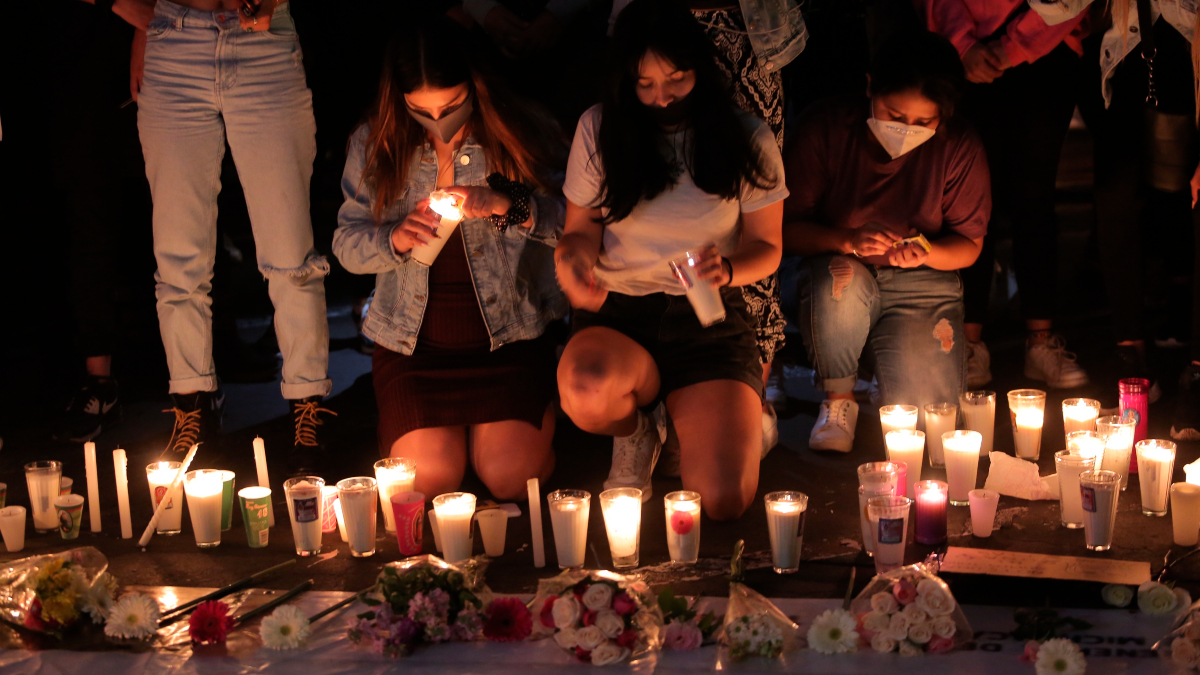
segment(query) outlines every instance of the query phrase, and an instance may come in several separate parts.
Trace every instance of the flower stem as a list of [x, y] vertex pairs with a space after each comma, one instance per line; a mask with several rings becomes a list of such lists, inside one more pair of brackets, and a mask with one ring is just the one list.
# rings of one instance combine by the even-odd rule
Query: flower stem
[[309, 624], [314, 623], [324, 617], [358, 600], [375, 587], [373, 586], [356, 593], [349, 597], [315, 614], [308, 618]]

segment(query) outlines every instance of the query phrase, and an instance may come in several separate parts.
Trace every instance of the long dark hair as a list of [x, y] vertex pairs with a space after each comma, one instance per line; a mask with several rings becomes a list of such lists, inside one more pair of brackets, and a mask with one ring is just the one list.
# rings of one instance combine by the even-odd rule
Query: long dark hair
[[558, 190], [550, 176], [564, 168], [567, 142], [555, 120], [534, 105], [511, 94], [507, 87], [489, 75], [472, 44], [476, 41], [465, 29], [445, 17], [434, 16], [413, 21], [402, 28], [388, 47], [376, 101], [368, 116], [368, 157], [362, 179], [377, 190], [373, 209], [378, 220], [404, 192], [413, 153], [425, 143], [426, 131], [408, 114], [404, 95], [423, 88], [450, 88], [469, 82], [475, 94], [474, 109], [467, 124], [473, 137], [482, 147], [488, 160], [488, 172], [499, 172], [511, 180], [525, 182], [550, 191]]
[[663, 152], [664, 132], [636, 95], [639, 64], [649, 51], [672, 63], [677, 69], [695, 71], [695, 85], [688, 97], [688, 116], [685, 122], [690, 135], [683, 167], [702, 191], [729, 199], [736, 199], [745, 183], [761, 188], [772, 188], [778, 180], [764, 164], [746, 126], [738, 117], [728, 86], [716, 65], [714, 47], [688, 9], [673, 0], [635, 0], [622, 11], [614, 27], [609, 79], [602, 104], [597, 149], [603, 172], [600, 203], [591, 205], [609, 210], [602, 222], [606, 224], [625, 219], [642, 199], [653, 199], [678, 183], [679, 169]]

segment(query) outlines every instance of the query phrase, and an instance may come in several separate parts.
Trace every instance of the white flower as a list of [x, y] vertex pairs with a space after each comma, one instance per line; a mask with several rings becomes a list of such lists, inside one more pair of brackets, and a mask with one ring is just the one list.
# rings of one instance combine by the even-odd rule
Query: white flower
[[899, 654], [906, 657], [911, 656], [916, 656], [922, 654], [923, 650], [915, 644], [907, 640], [903, 640], [898, 643]]
[[1190, 607], [1192, 603], [1192, 599], [1189, 592], [1187, 590], [1180, 587], [1175, 587], [1173, 590], [1177, 598], [1176, 611], [1181, 612]]
[[891, 614], [888, 627], [884, 632], [890, 637], [895, 640], [900, 641], [906, 638], [910, 623], [907, 617], [901, 613]]
[[577, 631], [569, 627], [558, 630], [553, 636], [557, 644], [562, 648], [568, 650], [574, 650], [578, 644]]
[[857, 643], [859, 635], [856, 631], [857, 623], [853, 615], [842, 609], [826, 610], [814, 620], [807, 634], [808, 641], [811, 648], [823, 654], [852, 653], [857, 651]]
[[865, 629], [876, 633], [887, 630], [890, 622], [890, 616], [886, 613], [877, 611], [873, 611], [866, 614], [863, 620], [863, 626]]
[[[956, 605], [954, 599], [935, 582], [929, 579], [922, 581], [918, 588], [927, 588], [924, 592], [918, 589], [918, 596], [915, 603], [931, 617], [942, 616], [947, 616], [953, 613]], [[930, 585], [926, 586], [927, 581]]]
[[589, 609], [594, 611], [598, 611], [602, 609], [608, 609], [612, 607], [613, 592], [612, 587], [603, 583], [594, 583], [586, 589], [582, 597], [583, 604]]
[[160, 615], [160, 608], [155, 600], [145, 595], [135, 593], [124, 596], [112, 606], [105, 627], [105, 634], [112, 637], [141, 639], [153, 636], [157, 632]]
[[895, 640], [883, 633], [877, 633], [872, 637], [871, 646], [876, 652], [888, 653], [896, 650], [898, 644]]
[[935, 635], [945, 638], [952, 638], [956, 633], [957, 628], [953, 619], [948, 616], [935, 617], [931, 622], [931, 626], [934, 634]]
[[904, 607], [902, 612], [908, 619], [911, 624], [918, 624], [928, 622], [932, 617], [915, 602]]
[[270, 615], [262, 620], [260, 633], [264, 646], [274, 650], [297, 649], [305, 644], [310, 634], [310, 628], [308, 619], [300, 609], [291, 605], [285, 605], [278, 608]]
[[1171, 643], [1170, 647], [1171, 653], [1171, 659], [1175, 665], [1187, 669], [1192, 669], [1196, 667], [1198, 661], [1200, 661], [1200, 651], [1193, 640], [1186, 637], [1181, 636], [1175, 638]]
[[928, 621], [910, 626], [908, 633], [908, 639], [919, 645], [923, 645], [929, 642], [933, 636], [933, 631], [932, 626]]
[[1137, 592], [1138, 607], [1142, 612], [1153, 615], [1163, 615], [1173, 613], [1177, 608], [1179, 599], [1172, 589], [1161, 583], [1154, 581], [1147, 581], [1140, 585]]
[[607, 609], [598, 611], [594, 624], [605, 635], [610, 638], [617, 638], [625, 629], [625, 622], [623, 618], [614, 611], [610, 609]]
[[1078, 646], [1070, 640], [1062, 638], [1055, 638], [1043, 642], [1039, 649], [1035, 665], [1037, 675], [1083, 675], [1086, 669], [1086, 661]]
[[117, 583], [114, 577], [106, 572], [102, 572], [95, 580], [92, 585], [82, 597], [82, 610], [90, 615], [94, 623], [99, 624], [106, 620], [114, 602], [114, 597], [118, 589]]
[[899, 604], [892, 593], [888, 592], [878, 592], [871, 597], [871, 606], [874, 611], [890, 614], [899, 610]]
[[934, 579], [926, 577], [917, 582], [916, 588], [918, 597], [933, 593], [942, 592], [942, 588], [940, 583]]
[[610, 641], [598, 645], [591, 653], [591, 661], [593, 665], [600, 666], [604, 666], [624, 661], [630, 654], [630, 650]]
[[579, 601], [572, 594], [558, 598], [552, 606], [552, 616], [554, 620], [555, 627], [560, 629], [567, 628], [574, 628], [580, 619], [581, 609]]
[[598, 646], [606, 641], [606, 636], [597, 626], [593, 625], [580, 629], [576, 631], [576, 638], [578, 642], [578, 646], [589, 651], [593, 650]]
[[1101, 591], [1102, 598], [1106, 604], [1116, 607], [1123, 608], [1128, 606], [1133, 599], [1134, 593], [1132, 589], [1125, 585], [1115, 584], [1106, 584]]

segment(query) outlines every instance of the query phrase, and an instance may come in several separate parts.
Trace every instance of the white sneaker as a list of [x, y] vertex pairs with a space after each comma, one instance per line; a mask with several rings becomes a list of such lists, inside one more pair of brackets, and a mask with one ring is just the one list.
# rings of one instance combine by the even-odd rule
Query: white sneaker
[[657, 425], [650, 417], [639, 411], [638, 416], [638, 426], [633, 434], [623, 437], [613, 437], [613, 458], [609, 476], [604, 483], [604, 489], [625, 487], [642, 489], [642, 503], [650, 498], [652, 491], [651, 477], [662, 447]]
[[993, 379], [990, 369], [990, 353], [985, 343], [968, 341], [966, 344], [967, 348], [967, 386], [969, 390], [979, 390]]
[[775, 409], [769, 402], [763, 407], [762, 422], [762, 448], [760, 460], [765, 458], [773, 448], [777, 445], [779, 440], [778, 419]]
[[848, 452], [852, 449], [859, 408], [858, 402], [848, 399], [832, 399], [822, 402], [819, 415], [810, 436], [809, 447], [814, 450], [832, 450], [842, 452]]
[[1043, 343], [1027, 343], [1024, 375], [1028, 378], [1046, 382], [1049, 387], [1055, 389], [1064, 389], [1078, 387], [1088, 383], [1088, 375], [1076, 362], [1076, 355], [1065, 350], [1065, 340], [1059, 335], [1049, 335]]

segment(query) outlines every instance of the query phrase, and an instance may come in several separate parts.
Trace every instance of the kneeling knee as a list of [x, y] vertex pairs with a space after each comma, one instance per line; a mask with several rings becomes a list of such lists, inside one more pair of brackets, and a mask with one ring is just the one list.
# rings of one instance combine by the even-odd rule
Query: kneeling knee
[[588, 359], [584, 358], [562, 363], [557, 374], [563, 410], [578, 424], [610, 421], [605, 419], [610, 403], [610, 385], [612, 377], [609, 367], [602, 359]]
[[749, 507], [754, 495], [752, 491], [748, 494], [735, 485], [717, 487], [702, 493], [702, 504], [705, 514], [711, 519], [717, 521], [727, 521], [734, 520], [742, 516]]

